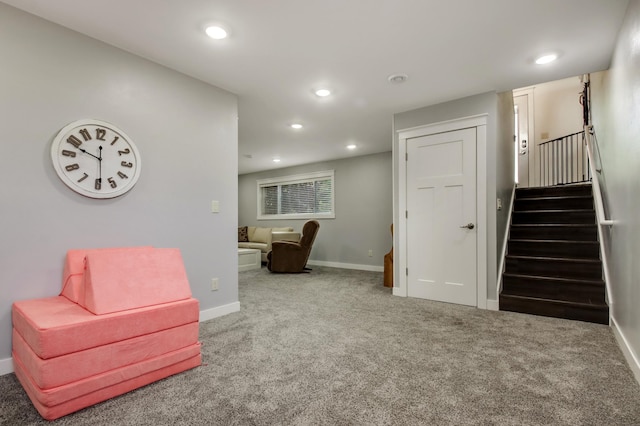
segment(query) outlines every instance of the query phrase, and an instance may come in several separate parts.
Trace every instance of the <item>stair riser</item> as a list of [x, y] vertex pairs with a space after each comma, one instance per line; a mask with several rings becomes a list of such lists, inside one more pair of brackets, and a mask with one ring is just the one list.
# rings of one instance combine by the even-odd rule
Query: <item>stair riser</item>
[[576, 209], [594, 209], [593, 201], [591, 197], [587, 197], [585, 198], [557, 198], [535, 199], [529, 199], [525, 198], [516, 200], [514, 204], [514, 211], [541, 210]]
[[593, 241], [597, 241], [597, 227], [594, 225], [580, 226], [581, 227], [545, 226], [541, 225], [533, 227], [522, 227], [512, 226], [510, 229], [510, 238], [515, 239], [530, 239], [553, 240]]
[[512, 217], [512, 223], [515, 224], [596, 224], [595, 212], [591, 210], [586, 210], [584, 211], [571, 211], [549, 212], [543, 211], [521, 212], [513, 212]]
[[597, 242], [582, 243], [558, 241], [549, 242], [545, 241], [514, 241], [510, 240], [508, 244], [508, 254], [526, 256], [554, 257], [592, 259], [599, 259], [599, 246]]
[[576, 185], [574, 186], [544, 187], [532, 188], [518, 188], [516, 191], [516, 198], [546, 197], [580, 196], [592, 196], [592, 189], [591, 185]]
[[602, 279], [602, 265], [600, 261], [594, 262], [585, 262], [550, 259], [515, 259], [507, 256], [505, 264], [505, 272], [513, 274], [563, 278], [574, 279], [581, 279], [598, 280]]
[[587, 309], [576, 307], [555, 304], [552, 302], [540, 301], [516, 300], [501, 296], [500, 299], [500, 310], [530, 314], [551, 317], [568, 319], [603, 324], [609, 324], [608, 312], [608, 308]]
[[581, 303], [605, 303], [605, 292], [604, 285], [586, 284], [578, 282], [572, 282], [536, 279], [531, 277], [520, 277], [504, 276], [502, 294], [567, 301]]

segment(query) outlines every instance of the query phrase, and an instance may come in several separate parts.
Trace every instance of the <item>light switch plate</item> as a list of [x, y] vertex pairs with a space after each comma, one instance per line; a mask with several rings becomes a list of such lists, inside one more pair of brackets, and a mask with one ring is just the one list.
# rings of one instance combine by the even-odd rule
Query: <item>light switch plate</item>
[[211, 212], [214, 213], [219, 213], [219, 201], [215, 200], [214, 200], [212, 201], [211, 202]]

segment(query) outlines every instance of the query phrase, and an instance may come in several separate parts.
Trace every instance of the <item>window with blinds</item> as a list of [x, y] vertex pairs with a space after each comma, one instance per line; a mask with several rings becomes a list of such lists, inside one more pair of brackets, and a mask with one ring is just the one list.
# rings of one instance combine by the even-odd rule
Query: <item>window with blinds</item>
[[257, 184], [258, 188], [258, 219], [292, 219], [335, 218], [334, 205], [334, 170], [299, 175], [259, 180]]

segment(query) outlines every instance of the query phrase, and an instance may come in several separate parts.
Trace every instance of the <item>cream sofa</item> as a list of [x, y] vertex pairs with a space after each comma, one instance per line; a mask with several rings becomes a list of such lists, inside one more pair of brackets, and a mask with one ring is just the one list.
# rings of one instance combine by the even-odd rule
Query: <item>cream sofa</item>
[[261, 262], [267, 262], [267, 254], [271, 249], [271, 243], [274, 241], [290, 241], [299, 242], [300, 238], [300, 232], [294, 232], [292, 227], [269, 228], [263, 227], [247, 226], [248, 241], [238, 241], [238, 248], [259, 249], [261, 252]]

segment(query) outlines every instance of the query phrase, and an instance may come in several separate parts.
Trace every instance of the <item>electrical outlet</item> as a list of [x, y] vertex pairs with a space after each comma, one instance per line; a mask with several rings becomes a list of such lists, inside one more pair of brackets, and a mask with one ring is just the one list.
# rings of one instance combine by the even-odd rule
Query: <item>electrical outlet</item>
[[219, 289], [219, 279], [217, 278], [212, 278], [211, 285], [211, 291], [215, 291]]
[[368, 256], [371, 257], [373, 256], [373, 251], [374, 250], [370, 249], [368, 251]]

